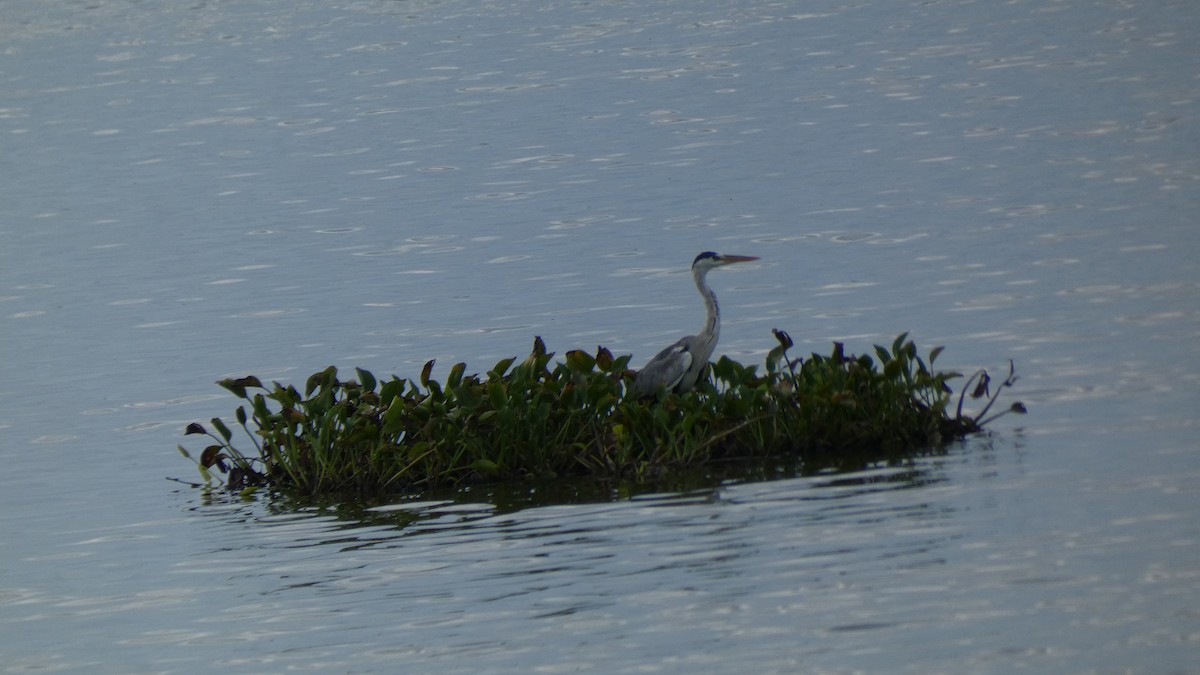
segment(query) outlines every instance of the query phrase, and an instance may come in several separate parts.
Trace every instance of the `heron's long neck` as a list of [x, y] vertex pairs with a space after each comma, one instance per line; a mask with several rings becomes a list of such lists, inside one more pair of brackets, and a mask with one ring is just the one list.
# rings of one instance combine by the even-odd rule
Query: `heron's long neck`
[[697, 271], [693, 274], [695, 284], [704, 301], [706, 309], [706, 322], [704, 330], [701, 334], [711, 334], [714, 344], [719, 333], [720, 323], [719, 309], [715, 292], [706, 284], [706, 277], [707, 271]]

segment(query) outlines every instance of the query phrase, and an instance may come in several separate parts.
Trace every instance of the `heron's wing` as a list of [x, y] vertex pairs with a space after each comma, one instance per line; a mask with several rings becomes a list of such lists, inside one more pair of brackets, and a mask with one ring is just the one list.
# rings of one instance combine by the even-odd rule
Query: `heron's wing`
[[680, 383], [693, 360], [688, 340], [684, 338], [656, 354], [637, 375], [632, 388], [632, 392], [636, 397], [653, 396], [660, 388], [673, 389]]

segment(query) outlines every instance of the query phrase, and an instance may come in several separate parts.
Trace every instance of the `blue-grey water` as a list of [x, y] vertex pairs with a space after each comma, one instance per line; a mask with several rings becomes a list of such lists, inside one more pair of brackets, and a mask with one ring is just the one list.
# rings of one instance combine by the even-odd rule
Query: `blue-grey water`
[[[1192, 2], [793, 2], [696, 0], [653, 2], [165, 2], [8, 0], [0, 17], [0, 664], [2, 672], [1088, 672], [1195, 673], [1200, 662], [1200, 222], [1200, 13]], [[642, 360], [702, 319], [686, 265], [704, 249], [761, 256], [762, 262], [712, 274], [726, 316], [718, 352], [756, 361], [772, 346], [770, 327], [787, 329], [803, 350], [825, 351], [834, 339], [859, 352], [908, 330], [923, 348], [946, 344], [941, 366], [1002, 372], [1014, 358], [1029, 416], [1001, 418], [992, 432], [905, 467], [587, 500], [487, 492], [339, 508], [209, 499], [170, 478], [197, 478], [174, 448], [186, 423], [232, 412], [235, 401], [212, 381], [247, 374], [294, 382], [329, 364], [412, 376], [429, 357], [479, 367], [525, 352], [537, 334], [555, 351], [602, 344]]]

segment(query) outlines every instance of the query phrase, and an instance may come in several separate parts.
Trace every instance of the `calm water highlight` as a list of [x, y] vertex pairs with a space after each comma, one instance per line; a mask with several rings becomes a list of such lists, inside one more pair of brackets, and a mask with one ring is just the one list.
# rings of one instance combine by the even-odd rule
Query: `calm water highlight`
[[[1200, 15], [1189, 2], [1021, 3], [511, 2], [50, 3], [14, 0], [0, 23], [0, 164], [5, 174], [0, 232], [0, 663], [4, 672], [533, 672], [1192, 672], [1200, 661], [1200, 450], [1196, 441], [1200, 352], [1200, 197]], [[804, 350], [824, 351], [833, 339], [858, 352], [910, 330], [920, 346], [947, 345], [939, 363], [964, 371], [1018, 364], [1018, 392], [1032, 413], [912, 466], [761, 482], [728, 481], [669, 492], [582, 497], [476, 490], [468, 494], [327, 507], [211, 501], [166, 477], [194, 478], [174, 448], [186, 423], [231, 413], [235, 401], [211, 382], [247, 374], [295, 382], [328, 365], [412, 376], [428, 358], [480, 368], [527, 350], [535, 334], [558, 352], [601, 344], [643, 360], [703, 319], [685, 267], [705, 249], [763, 258], [711, 276], [725, 316], [719, 353], [756, 361], [771, 347], [770, 327], [787, 329]]]

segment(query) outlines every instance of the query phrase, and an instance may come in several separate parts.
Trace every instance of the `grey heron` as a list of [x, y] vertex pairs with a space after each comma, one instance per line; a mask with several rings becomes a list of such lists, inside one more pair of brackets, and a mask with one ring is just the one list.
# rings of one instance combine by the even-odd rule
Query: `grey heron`
[[710, 270], [733, 263], [753, 261], [759, 258], [751, 256], [723, 255], [708, 250], [697, 255], [691, 267], [694, 283], [704, 301], [707, 313], [704, 329], [698, 334], [684, 337], [656, 354], [637, 374], [629, 391], [630, 395], [639, 398], [654, 396], [661, 388], [682, 393], [692, 389], [704, 371], [718, 341], [720, 326], [720, 315], [716, 295], [707, 284], [706, 277]]

